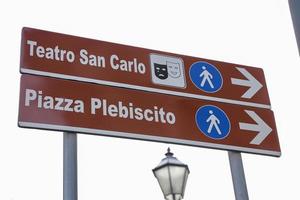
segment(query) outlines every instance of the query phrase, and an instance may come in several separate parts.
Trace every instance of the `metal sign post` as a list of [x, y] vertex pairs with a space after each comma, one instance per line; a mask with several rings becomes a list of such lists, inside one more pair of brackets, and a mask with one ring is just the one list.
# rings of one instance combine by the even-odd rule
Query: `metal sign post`
[[300, 12], [299, 14], [300, 8], [300, 2], [297, 0], [289, 0], [289, 5], [292, 18], [295, 34], [298, 46], [298, 49], [300, 55]]
[[75, 133], [68, 132], [64, 132], [63, 141], [63, 200], [77, 200], [77, 134]]
[[243, 166], [241, 154], [240, 152], [228, 151], [229, 160], [230, 164], [232, 179], [234, 188], [235, 196], [236, 200], [247, 200], [249, 199], [248, 194], [245, 176]]

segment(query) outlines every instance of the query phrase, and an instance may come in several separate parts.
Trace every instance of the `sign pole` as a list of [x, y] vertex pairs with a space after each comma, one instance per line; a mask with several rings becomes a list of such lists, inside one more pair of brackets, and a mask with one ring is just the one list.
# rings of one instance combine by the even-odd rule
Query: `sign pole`
[[232, 179], [234, 188], [235, 196], [236, 200], [247, 200], [249, 199], [248, 194], [245, 176], [243, 166], [241, 154], [240, 152], [228, 151], [229, 160], [230, 164]]
[[77, 200], [77, 134], [75, 133], [68, 132], [64, 132], [63, 139], [63, 200]]
[[292, 18], [294, 29], [295, 34], [298, 46], [298, 49], [300, 55], [300, 12], [299, 14], [300, 8], [300, 2], [297, 0], [289, 0], [289, 5]]

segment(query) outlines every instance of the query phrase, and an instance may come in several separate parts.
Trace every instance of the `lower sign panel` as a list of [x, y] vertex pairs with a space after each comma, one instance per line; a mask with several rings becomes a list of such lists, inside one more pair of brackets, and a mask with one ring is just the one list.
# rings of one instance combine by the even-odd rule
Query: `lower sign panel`
[[273, 114], [271, 110], [213, 102], [208, 101], [133, 90], [57, 79], [27, 75], [22, 75], [21, 80], [19, 111], [19, 119], [18, 123], [20, 127], [76, 132], [101, 135], [172, 143], [252, 153], [275, 156], [281, 156], [280, 148]]

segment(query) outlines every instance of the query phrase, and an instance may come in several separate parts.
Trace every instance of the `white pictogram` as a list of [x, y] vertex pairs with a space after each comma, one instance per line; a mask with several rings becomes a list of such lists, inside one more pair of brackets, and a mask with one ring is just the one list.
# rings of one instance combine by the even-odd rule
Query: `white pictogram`
[[202, 80], [200, 86], [202, 87], [204, 86], [207, 81], [211, 88], [214, 88], [214, 86], [211, 80], [212, 78], [213, 80], [213, 77], [211, 73], [207, 71], [205, 66], [202, 66], [203, 71], [202, 72], [199, 76], [201, 76], [199, 77], [203, 79]]
[[219, 135], [221, 135], [222, 134], [219, 128], [220, 120], [214, 115], [212, 110], [209, 110], [209, 113], [210, 115], [206, 121], [208, 123], [210, 123], [209, 127], [207, 131], [209, 133], [211, 133], [213, 127], [215, 127], [216, 130]]

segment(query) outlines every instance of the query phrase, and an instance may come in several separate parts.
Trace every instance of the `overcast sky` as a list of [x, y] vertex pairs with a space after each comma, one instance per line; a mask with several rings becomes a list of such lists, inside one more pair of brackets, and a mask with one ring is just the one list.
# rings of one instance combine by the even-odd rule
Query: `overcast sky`
[[[276, 121], [282, 153], [280, 158], [248, 154], [242, 154], [250, 199], [299, 199], [300, 164], [299, 159], [299, 107], [300, 63], [287, 0], [232, 0], [164, 1], [160, 0], [144, 1], [57, 1], [18, 1], [13, 0], [0, 2], [1, 32], [0, 36], [1, 80], [0, 89], [1, 97], [0, 170], [0, 200], [47, 200], [62, 199], [62, 177], [63, 173], [62, 156], [62, 133], [30, 129], [22, 129], [17, 127], [20, 76], [19, 71], [21, 28], [24, 26], [113, 42], [222, 61], [263, 68]], [[227, 153], [223, 151], [194, 147], [78, 134], [78, 198], [82, 200], [111, 199], [163, 199], [159, 186], [152, 173], [152, 169], [159, 163], [169, 146], [177, 158], [188, 165], [191, 171], [185, 193], [185, 200], [206, 199], [234, 199], [234, 195]]]

